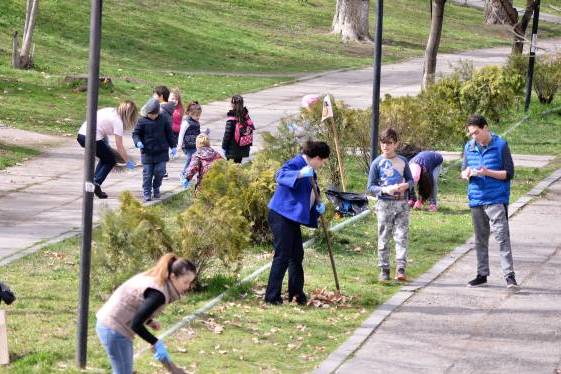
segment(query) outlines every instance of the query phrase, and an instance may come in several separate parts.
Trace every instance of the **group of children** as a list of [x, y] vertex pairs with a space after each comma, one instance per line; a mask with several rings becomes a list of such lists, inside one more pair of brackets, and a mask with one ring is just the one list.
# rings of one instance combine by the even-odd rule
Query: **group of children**
[[[302, 152], [286, 162], [275, 174], [276, 189], [268, 205], [268, 220], [273, 236], [274, 255], [264, 301], [274, 305], [283, 303], [281, 290], [285, 273], [289, 273], [288, 290], [289, 301], [305, 305], [308, 299], [304, 291], [303, 249], [301, 226], [317, 227], [318, 218], [326, 212], [318, 186], [316, 171], [327, 163], [331, 150], [325, 142], [308, 140], [303, 143]], [[149, 332], [146, 326], [158, 331], [160, 325], [154, 318], [165, 306], [177, 300], [188, 291], [196, 276], [196, 267], [190, 262], [167, 253], [158, 262], [155, 267], [137, 275], [120, 286], [98, 312], [96, 330], [99, 338], [110, 358], [114, 372], [131, 373], [133, 353], [132, 340], [136, 334], [152, 345], [154, 356], [173, 372], [183, 372], [172, 363], [165, 344]], [[397, 132], [392, 127], [383, 131], [380, 137], [381, 154], [371, 163], [366, 190], [377, 197], [378, 253], [379, 281], [390, 280], [390, 240], [393, 235], [396, 246], [396, 280], [406, 281], [407, 253], [410, 209], [420, 209], [427, 201], [431, 212], [437, 211], [438, 177], [441, 171], [443, 159], [441, 155], [432, 151], [420, 152], [409, 160], [398, 154], [399, 141]], [[472, 115], [465, 126], [471, 139], [465, 146], [461, 177], [468, 180], [468, 197], [476, 236], [477, 276], [467, 284], [472, 287], [486, 285], [489, 272], [488, 240], [492, 228], [500, 246], [502, 270], [508, 288], [519, 288], [515, 279], [508, 224], [508, 206], [511, 180], [515, 172], [508, 144], [490, 131], [484, 116]], [[143, 152], [145, 199], [151, 188], [157, 198], [170, 146], [174, 154], [178, 142], [173, 129], [161, 110], [159, 101], [155, 96], [144, 105], [133, 133], [135, 143]], [[180, 122], [178, 138], [182, 140], [184, 153], [191, 158], [185, 171], [188, 181], [196, 172], [203, 173], [217, 156], [208, 143], [208, 136], [189, 130], [189, 126], [199, 127], [200, 107], [196, 102], [188, 106], [188, 116]], [[241, 148], [247, 144], [239, 141], [246, 133], [240, 133], [237, 122], [232, 130], [226, 129], [223, 146], [229, 146], [230, 136], [238, 138], [236, 144]], [[235, 106], [237, 98], [232, 100], [232, 117], [242, 114], [247, 124], [251, 121], [245, 109], [236, 114]], [[225, 154], [237, 158], [243, 151], [227, 149]], [[414, 192], [417, 185], [419, 192], [419, 200]], [[238, 117], [227, 120], [238, 122]], [[193, 153], [193, 135], [196, 151]]]
[[[368, 180], [367, 190], [378, 198], [376, 209], [378, 232], [378, 253], [379, 281], [386, 281], [390, 280], [390, 242], [392, 235], [395, 242], [395, 280], [403, 281], [407, 279], [406, 273], [410, 208], [420, 209], [427, 200], [429, 204], [429, 211], [437, 211], [438, 178], [442, 168], [443, 156], [434, 151], [424, 151], [417, 154], [408, 162], [406, 158], [397, 154], [398, 145], [398, 133], [390, 127], [382, 132], [379, 140], [382, 153], [371, 164]], [[475, 232], [477, 261], [477, 276], [466, 284], [470, 287], [474, 287], [486, 284], [489, 271], [488, 245], [490, 233], [493, 232], [500, 247], [501, 265], [506, 284], [509, 289], [519, 289], [515, 278], [508, 223], [508, 207], [510, 192], [510, 181], [514, 174], [513, 162], [507, 143], [489, 130], [485, 117], [473, 115], [467, 120], [466, 129], [471, 139], [465, 146], [461, 177], [468, 181], [468, 198]], [[414, 186], [418, 185], [419, 197], [417, 201]]]
[[[142, 106], [139, 116], [137, 106], [131, 101], [125, 101], [116, 108], [102, 108], [97, 113], [96, 146], [96, 155], [99, 159], [94, 176], [95, 195], [102, 199], [107, 198], [107, 194], [101, 190], [101, 185], [114, 166], [119, 162], [125, 163], [130, 170], [136, 166], [128, 155], [123, 145], [123, 134], [126, 129], [133, 128], [132, 136], [135, 146], [140, 150], [143, 169], [143, 197], [145, 202], [160, 198], [160, 189], [163, 179], [167, 177], [166, 165], [169, 160], [176, 157], [178, 146], [184, 152], [185, 160], [179, 179], [185, 189], [197, 175], [195, 190], [199, 188], [203, 177], [214, 161], [225, 158], [240, 164], [244, 157], [248, 157], [253, 141], [254, 124], [250, 117], [242, 96], [234, 95], [231, 99], [231, 107], [228, 112], [222, 144], [222, 155], [210, 146], [209, 129], [201, 131], [200, 119], [203, 107], [196, 101], [192, 101], [185, 106], [178, 88], [170, 91], [166, 86], [159, 86], [154, 89], [152, 97]], [[81, 146], [85, 148], [87, 125], [85, 121], [80, 128], [77, 140]], [[116, 150], [110, 148], [108, 140], [109, 135], [115, 135]]]

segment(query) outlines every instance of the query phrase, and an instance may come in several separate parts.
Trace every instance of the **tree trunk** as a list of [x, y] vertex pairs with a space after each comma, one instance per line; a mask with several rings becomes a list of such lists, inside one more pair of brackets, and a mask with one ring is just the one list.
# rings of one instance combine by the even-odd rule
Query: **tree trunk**
[[369, 24], [368, 20], [369, 10], [369, 0], [337, 0], [335, 13], [332, 24], [332, 33], [339, 34], [341, 35], [343, 41], [373, 41], [369, 33]]
[[513, 27], [514, 37], [514, 41], [512, 50], [512, 54], [522, 54], [525, 40], [525, 36], [528, 25], [533, 13], [535, 5], [535, 0], [526, 0], [526, 6], [525, 11], [523, 15], [519, 20]]
[[[23, 39], [21, 48], [18, 52], [17, 44], [17, 40], [14, 40], [13, 45], [14, 49], [13, 51], [14, 55], [12, 58], [12, 63], [15, 68], [26, 69], [31, 68], [33, 64], [32, 47], [32, 39], [38, 11], [38, 6], [39, 0], [28, 0], [26, 8], [26, 17], [24, 26]], [[16, 37], [16, 32], [13, 37]]]
[[444, 8], [446, 0], [432, 0], [431, 17], [431, 29], [425, 52], [425, 56], [422, 87], [425, 88], [434, 83], [435, 77], [438, 50], [441, 38], [444, 15]]
[[512, 26], [517, 23], [518, 19], [518, 14], [516, 10], [513, 5], [513, 0], [486, 0], [485, 7], [485, 24], [507, 24]]

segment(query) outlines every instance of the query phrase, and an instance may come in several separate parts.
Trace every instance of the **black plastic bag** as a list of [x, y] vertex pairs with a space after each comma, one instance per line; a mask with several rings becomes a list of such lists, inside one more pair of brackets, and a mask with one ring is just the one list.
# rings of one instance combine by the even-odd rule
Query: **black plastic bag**
[[335, 207], [336, 212], [342, 215], [347, 216], [353, 216], [358, 214], [368, 209], [368, 202], [367, 195], [364, 193], [342, 192], [334, 190], [328, 189], [326, 192], [327, 198], [332, 202]]
[[14, 302], [16, 298], [14, 294], [6, 284], [2, 282], [0, 282], [0, 301], [4, 301], [8, 305]]

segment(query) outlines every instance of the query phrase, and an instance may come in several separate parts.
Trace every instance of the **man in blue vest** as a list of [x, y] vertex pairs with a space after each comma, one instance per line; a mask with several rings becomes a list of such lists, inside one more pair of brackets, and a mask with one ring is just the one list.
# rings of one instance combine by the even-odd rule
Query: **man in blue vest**
[[475, 246], [477, 258], [477, 276], [466, 285], [472, 287], [485, 285], [490, 274], [488, 248], [490, 232], [493, 231], [495, 238], [499, 244], [500, 252], [500, 262], [508, 289], [518, 289], [514, 271], [508, 220], [508, 208], [510, 193], [510, 182], [514, 175], [514, 167], [510, 151], [507, 142], [497, 135], [490, 131], [486, 120], [483, 116], [475, 114], [468, 118], [467, 125], [467, 132], [471, 140], [466, 143], [465, 147], [461, 174], [462, 178], [469, 181], [468, 188], [468, 195], [475, 235]]

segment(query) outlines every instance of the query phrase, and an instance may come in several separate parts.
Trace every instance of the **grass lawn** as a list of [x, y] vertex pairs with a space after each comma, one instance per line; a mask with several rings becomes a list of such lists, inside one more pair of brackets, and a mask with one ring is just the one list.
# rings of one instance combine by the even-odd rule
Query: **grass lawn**
[[0, 143], [0, 170], [4, 169], [11, 166], [15, 165], [20, 162], [24, 161], [31, 157], [38, 155], [40, 152], [32, 149], [11, 145]]
[[[153, 87], [160, 84], [179, 87], [188, 99], [197, 99], [203, 103], [227, 97], [235, 93], [260, 89], [293, 79], [296, 74], [372, 64], [372, 44], [341, 43], [336, 36], [329, 34], [334, 8], [334, 0], [287, 1], [243, 0], [222, 1], [164, 0], [158, 3], [158, 9], [147, 11], [145, 6], [131, 1], [109, 0], [104, 2], [101, 73], [110, 76], [114, 83], [113, 91], [101, 90], [100, 106], [113, 105], [127, 97], [142, 103], [151, 93]], [[73, 92], [73, 88], [62, 81], [65, 75], [85, 74], [87, 67], [88, 47], [89, 3], [78, 0], [41, 2], [35, 37], [35, 69], [28, 72], [10, 69], [10, 50], [0, 48], [0, 122], [22, 128], [59, 134], [74, 133], [84, 118], [86, 94]], [[384, 62], [388, 63], [423, 54], [429, 27], [429, 7], [418, 0], [396, 0], [386, 3], [384, 15]], [[504, 28], [484, 25], [481, 11], [449, 3], [447, 7], [440, 52], [449, 52], [510, 44], [511, 35]], [[10, 46], [13, 31], [22, 29], [25, 2], [17, 0], [0, 1], [0, 45]], [[539, 37], [561, 36], [561, 25], [544, 24]], [[374, 25], [374, 5], [371, 11], [371, 29]]]
[[[317, 308], [288, 305], [270, 307], [261, 303], [261, 293], [266, 283], [267, 271], [249, 287], [238, 290], [227, 300], [209, 313], [204, 321], [197, 321], [166, 340], [174, 361], [190, 370], [199, 373], [232, 372], [302, 372], [311, 370], [346, 339], [376, 307], [398, 290], [397, 283], [381, 284], [377, 282], [375, 218], [370, 217], [346, 228], [335, 236], [335, 256], [343, 292], [352, 298], [347, 306], [339, 308]], [[78, 373], [74, 366], [75, 332], [79, 263], [79, 238], [73, 238], [51, 246], [2, 268], [1, 278], [13, 287], [19, 298], [8, 310], [9, 342], [13, 362], [8, 368], [11, 373]], [[465, 241], [472, 234], [471, 221], [465, 201], [465, 183], [458, 178], [459, 171], [453, 168], [441, 178], [440, 211], [435, 214], [416, 211], [412, 213], [410, 237], [409, 275], [414, 278], [426, 271], [443, 255]], [[202, 305], [208, 300], [233, 284], [233, 279], [221, 276], [206, 280], [208, 287], [205, 292], [190, 295], [183, 301], [169, 306], [160, 320], [165, 328]], [[328, 257], [322, 245], [307, 251], [305, 258], [306, 292], [321, 288], [334, 289]], [[101, 303], [97, 284], [92, 284], [88, 361], [90, 367], [106, 372], [109, 364], [94, 332], [94, 313]], [[561, 167], [561, 158], [544, 169], [518, 169], [512, 190], [512, 202], [556, 168]], [[270, 259], [270, 248], [257, 248], [246, 255], [243, 274], [247, 274]], [[166, 218], [170, 219], [182, 209], [188, 197], [180, 194], [165, 205]], [[138, 373], [154, 373], [160, 370], [148, 353], [135, 363]], [[347, 168], [355, 186], [365, 186], [366, 176], [359, 170], [357, 162], [350, 162]], [[212, 331], [215, 323], [224, 328], [220, 335]], [[137, 348], [144, 345], [137, 338]]]
[[[508, 133], [505, 138], [508, 142], [512, 153], [539, 155], [561, 155], [561, 100], [558, 96], [552, 104], [547, 105], [539, 103], [536, 97], [532, 97], [533, 100], [529, 110], [530, 118]], [[506, 118], [498, 124], [491, 124], [492, 130], [498, 134], [501, 134], [509, 129], [512, 124], [518, 122], [523, 116], [519, 111]], [[542, 116], [540, 114], [546, 111], [555, 108], [560, 108], [557, 112]]]

